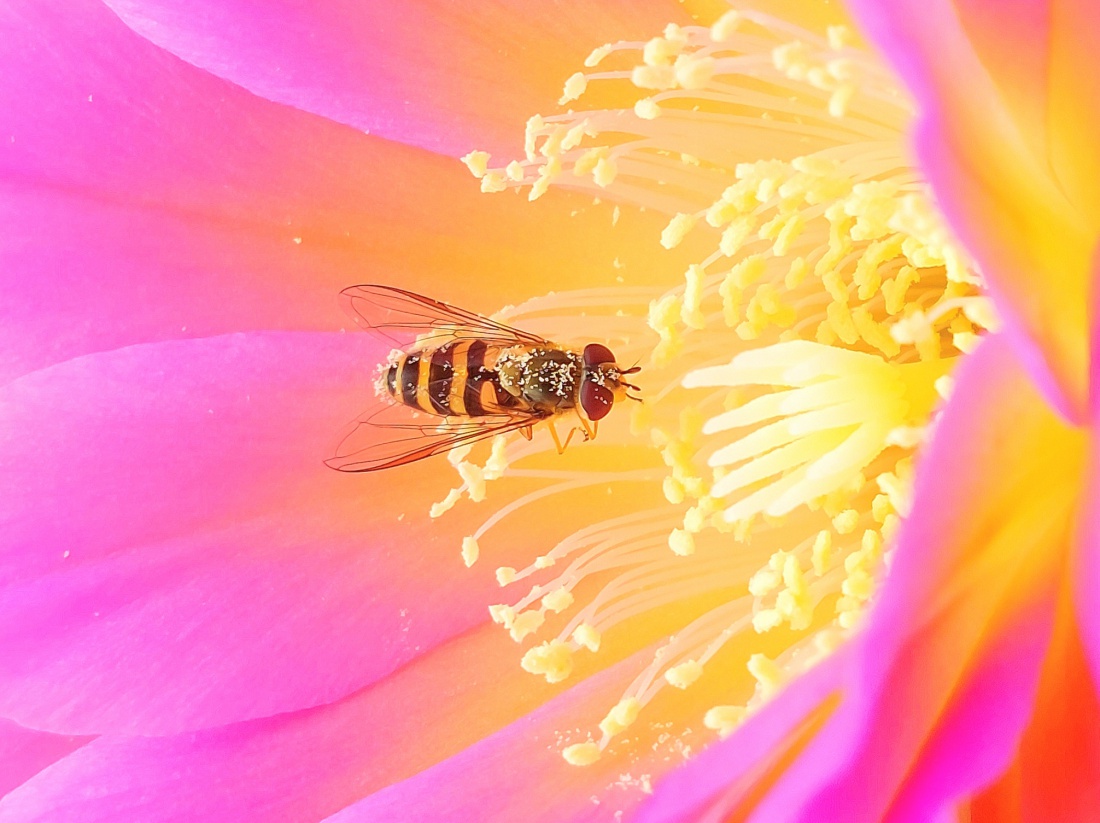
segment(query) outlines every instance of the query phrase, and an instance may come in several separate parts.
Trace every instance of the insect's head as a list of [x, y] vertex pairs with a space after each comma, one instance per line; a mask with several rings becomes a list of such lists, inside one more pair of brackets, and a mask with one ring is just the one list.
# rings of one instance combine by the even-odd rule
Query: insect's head
[[640, 372], [639, 365], [624, 370], [616, 362], [614, 354], [604, 345], [593, 343], [587, 345], [583, 352], [583, 376], [580, 387], [579, 400], [582, 410], [590, 420], [597, 421], [607, 415], [616, 399], [628, 399], [640, 401], [640, 397], [630, 395], [627, 390], [640, 391], [639, 387], [624, 380], [625, 376]]

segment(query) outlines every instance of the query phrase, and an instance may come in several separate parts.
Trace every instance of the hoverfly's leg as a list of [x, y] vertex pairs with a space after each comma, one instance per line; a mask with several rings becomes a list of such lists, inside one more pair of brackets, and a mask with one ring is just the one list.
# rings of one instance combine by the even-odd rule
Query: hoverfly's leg
[[571, 428], [568, 433], [564, 443], [562, 446], [562, 453], [567, 448], [573, 436], [577, 430], [576, 428]]
[[533, 429], [531, 424], [520, 429], [520, 432], [523, 436], [528, 441], [532, 440], [533, 434]]
[[595, 423], [591, 423], [581, 414], [579, 412], [577, 416], [580, 422], [586, 441], [594, 439], [596, 434], [596, 431], [594, 427]]
[[549, 431], [557, 449], [559, 455], [564, 452], [565, 447], [560, 440], [554, 424], [553, 420], [547, 420], [547, 424]]

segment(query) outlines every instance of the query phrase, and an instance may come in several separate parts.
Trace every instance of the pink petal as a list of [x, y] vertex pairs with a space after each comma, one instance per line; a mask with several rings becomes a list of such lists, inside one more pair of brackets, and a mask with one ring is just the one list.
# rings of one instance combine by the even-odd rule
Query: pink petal
[[639, 4], [618, 0], [570, 0], [549, 5], [504, 0], [472, 10], [466, 6], [420, 0], [399, 4], [350, 0], [313, 5], [287, 0], [259, 5], [241, 0], [196, 2], [177, 0], [112, 0], [107, 4], [139, 33], [187, 61], [273, 101], [285, 103], [388, 138], [459, 157], [474, 148], [519, 154], [523, 146], [523, 125], [527, 118], [556, 104], [566, 77], [583, 68], [584, 57], [594, 48], [610, 40], [647, 38], [658, 35], [667, 22], [689, 22], [676, 3], [656, 0]]
[[[976, 0], [917, 2], [913, 0], [852, 0], [852, 10], [916, 94], [923, 118], [917, 133], [917, 154], [954, 229], [978, 262], [1007, 321], [1017, 349], [1050, 400], [1069, 416], [1082, 419], [1088, 394], [1087, 301], [1090, 285], [1090, 257], [1100, 223], [1100, 192], [1087, 190], [1100, 173], [1100, 153], [1082, 136], [1096, 130], [1097, 95], [1087, 90], [1094, 74], [1089, 64], [1081, 63], [1076, 34], [1045, 38], [1044, 31], [1065, 32], [1068, 20], [1076, 20], [1077, 32], [1098, 30], [1081, 4], [1061, 4], [1054, 18], [1047, 4], [1020, 2], [996, 4]], [[1078, 58], [1076, 79], [1067, 79], [1065, 60]]]
[[[955, 394], [938, 424], [936, 436], [919, 469], [913, 512], [903, 527], [889, 575], [862, 634], [852, 641], [853, 662], [840, 706], [774, 785], [763, 783], [764, 799], [752, 807], [752, 821], [934, 820], [1006, 769], [1029, 715], [1049, 634], [1074, 502], [1081, 445], [1079, 434], [1062, 426], [1033, 391], [1001, 338], [989, 338], [960, 368]], [[780, 728], [789, 722], [779, 704], [764, 708], [760, 723]], [[737, 733], [718, 749], [733, 759], [746, 744]], [[709, 760], [710, 776], [700, 774], [695, 781], [713, 781], [719, 755]], [[758, 752], [762, 769], [776, 753]]]
[[[363, 281], [393, 281], [485, 312], [549, 289], [614, 283], [616, 256], [638, 282], [656, 279], [664, 270], [652, 260], [660, 221], [644, 215], [644, 228], [608, 239], [604, 220], [575, 220], [570, 213], [592, 205], [558, 191], [523, 209], [509, 198], [481, 195], [476, 182], [459, 163], [388, 142], [257, 97], [167, 54], [135, 34], [97, 1], [23, 0], [0, 9], [0, 107], [5, 117], [0, 149], [0, 266], [5, 273], [0, 329], [3, 336], [0, 381], [79, 354], [141, 342], [264, 328], [335, 330], [346, 324], [334, 296], [344, 286]], [[637, 241], [643, 229], [651, 245]]]
[[25, 729], [9, 721], [0, 719], [0, 799], [44, 769], [87, 743], [90, 738], [59, 736]]
[[[588, 770], [566, 766], [558, 753], [554, 733], [568, 724], [606, 709], [636, 670], [636, 660], [588, 679], [534, 714], [518, 719], [556, 691], [517, 666], [517, 646], [495, 625], [472, 632], [438, 648], [378, 684], [337, 703], [320, 708], [168, 738], [102, 738], [43, 773], [0, 804], [0, 821], [63, 819], [72, 823], [118, 820], [122, 808], [135, 820], [298, 821], [320, 819], [373, 792], [382, 798], [405, 795], [400, 810], [385, 818], [405, 822], [430, 818], [442, 803], [448, 814], [433, 819], [492, 820], [490, 805], [462, 817], [462, 804], [489, 798], [482, 792], [496, 780], [491, 802], [535, 812], [540, 792], [551, 793], [551, 808], [590, 807], [590, 795], [601, 792], [609, 801], [639, 794], [637, 787], [608, 787], [628, 766], [618, 759]], [[409, 798], [409, 782], [385, 789], [397, 781], [428, 782], [435, 788]], [[493, 767], [507, 754], [512, 761], [506, 772]], [[348, 813], [354, 820], [361, 812], [353, 807]], [[451, 757], [437, 769], [428, 768], [447, 757]]]
[[485, 619], [485, 605], [498, 596], [490, 567], [463, 574], [456, 554], [460, 535], [471, 528], [470, 516], [456, 511], [448, 532], [432, 527], [423, 513], [451, 484], [445, 463], [375, 475], [342, 475], [322, 465], [340, 429], [366, 405], [382, 346], [368, 335], [269, 333], [139, 346], [68, 362], [10, 383], [0, 394], [1, 432], [0, 540], [6, 549], [0, 564], [0, 611], [10, 617], [0, 628], [0, 712], [26, 726], [69, 734], [121, 731], [160, 734], [286, 712], [334, 700], [373, 682], [429, 648]]

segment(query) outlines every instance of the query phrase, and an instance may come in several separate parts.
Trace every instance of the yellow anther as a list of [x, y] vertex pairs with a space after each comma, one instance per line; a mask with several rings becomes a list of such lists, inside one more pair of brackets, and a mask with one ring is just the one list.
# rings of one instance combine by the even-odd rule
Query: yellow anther
[[885, 281], [880, 288], [885, 299], [885, 307], [888, 314], [892, 316], [898, 314], [905, 307], [907, 291], [913, 285], [919, 282], [920, 276], [917, 270], [911, 266], [904, 266], [893, 279]]
[[861, 338], [871, 346], [892, 359], [900, 353], [900, 344], [893, 337], [884, 325], [874, 320], [870, 312], [866, 307], [860, 306], [852, 312], [852, 320]]
[[598, 651], [601, 641], [601, 633], [588, 623], [582, 623], [572, 632], [572, 639], [579, 645], [593, 652]]
[[528, 636], [536, 632], [545, 623], [545, 617], [542, 612], [535, 610], [529, 610], [515, 616], [509, 628], [510, 635], [514, 641], [519, 642]]
[[555, 639], [543, 643], [528, 650], [524, 655], [521, 661], [521, 665], [524, 670], [533, 674], [542, 674], [548, 683], [556, 683], [565, 680], [573, 670], [573, 652], [568, 644], [560, 640]]
[[587, 80], [585, 76], [582, 72], [576, 72], [568, 78], [564, 85], [562, 97], [558, 101], [559, 105], [563, 105], [569, 102], [577, 99], [585, 92], [587, 85]]
[[889, 514], [893, 513], [893, 508], [887, 494], [877, 494], [872, 501], [872, 515], [875, 521], [881, 524]]
[[716, 65], [714, 58], [707, 56], [682, 55], [676, 59], [674, 67], [676, 81], [683, 89], [697, 89], [704, 88], [714, 76]]
[[493, 438], [491, 452], [486, 462], [483, 472], [483, 476], [485, 480], [496, 480], [503, 476], [508, 464], [506, 456], [507, 440], [504, 436], [499, 435]]
[[837, 87], [831, 94], [828, 105], [828, 111], [831, 116], [835, 118], [843, 118], [847, 112], [847, 109], [856, 93], [857, 89], [855, 83], [846, 82]]
[[685, 279], [686, 283], [683, 301], [681, 308], [681, 318], [685, 325], [695, 329], [701, 329], [705, 327], [705, 317], [701, 310], [701, 306], [706, 278], [706, 271], [701, 265], [692, 264], [685, 273]]
[[689, 556], [695, 553], [696, 549], [693, 535], [684, 529], [677, 528], [671, 531], [668, 538], [668, 544], [673, 553], [679, 556]]
[[832, 523], [834, 528], [838, 534], [848, 534], [854, 531], [858, 524], [859, 520], [859, 512], [854, 509], [849, 509], [842, 512], [832, 519]]
[[744, 720], [748, 713], [746, 707], [740, 706], [725, 705], [711, 708], [706, 712], [703, 722], [705, 727], [718, 732], [720, 738], [725, 738], [735, 730]]
[[687, 44], [689, 39], [688, 32], [682, 26], [670, 22], [664, 27], [663, 34], [665, 38], [672, 42], [678, 43], [682, 46]]
[[674, 70], [671, 65], [654, 66], [650, 65], [636, 66], [632, 72], [631, 79], [634, 85], [643, 89], [664, 90], [674, 88], [676, 84], [676, 78]]
[[680, 689], [686, 689], [697, 681], [703, 672], [703, 665], [692, 659], [666, 670], [664, 676], [667, 682], [674, 687]]
[[617, 174], [617, 164], [613, 157], [608, 156], [599, 158], [593, 170], [593, 178], [595, 183], [600, 187], [605, 188], [613, 182]]
[[789, 291], [795, 289], [803, 283], [810, 272], [809, 266], [806, 260], [802, 257], [797, 257], [791, 263], [787, 273], [784, 279], [784, 285]]
[[[683, 524], [684, 530], [690, 534], [696, 534], [702, 532], [709, 522], [711, 516], [715, 511], [715, 506], [701, 501], [701, 504], [690, 508], [685, 514]], [[707, 501], [712, 499], [704, 497], [702, 500]]]
[[580, 144], [585, 136], [594, 136], [595, 132], [589, 124], [589, 120], [585, 119], [568, 129], [561, 143], [561, 147], [562, 151], [568, 151], [574, 148]]
[[542, 569], [549, 568], [555, 565], [555, 559], [547, 554], [536, 557], [533, 565], [537, 569]]
[[485, 498], [486, 488], [484, 470], [475, 464], [463, 461], [456, 467], [459, 474], [467, 487], [467, 493], [472, 501], [479, 502]]
[[728, 275], [734, 284], [740, 289], [744, 289], [751, 285], [766, 274], [767, 268], [766, 258], [761, 255], [750, 255], [732, 267]]
[[948, 400], [952, 394], [954, 389], [954, 378], [950, 375], [943, 375], [935, 380], [934, 387], [938, 395], [944, 400]]
[[516, 575], [516, 570], [512, 567], [500, 567], [496, 569], [495, 575], [498, 583], [501, 587], [506, 586], [515, 581]]
[[759, 570], [750, 577], [748, 584], [748, 589], [751, 594], [756, 597], [762, 597], [778, 588], [782, 581], [780, 572], [769, 566]]
[[725, 42], [731, 39], [735, 33], [742, 19], [740, 13], [733, 10], [724, 13], [711, 27], [709, 32], [712, 40], [717, 43]]
[[869, 558], [876, 560], [881, 557], [883, 545], [882, 537], [878, 532], [872, 529], [865, 530], [861, 540], [861, 551]]
[[991, 299], [984, 297], [973, 297], [965, 300], [963, 307], [964, 314], [974, 323], [992, 332], [997, 332], [1001, 326], [1001, 320]]
[[741, 305], [743, 297], [743, 291], [735, 285], [731, 276], [728, 273], [719, 287], [719, 293], [722, 299], [723, 315], [723, 320], [728, 327], [734, 327], [741, 322]]
[[540, 115], [536, 114], [528, 119], [525, 128], [525, 156], [530, 161], [534, 161], [536, 154], [536, 144], [538, 137], [542, 132], [545, 127], [545, 121]]
[[741, 248], [751, 235], [755, 228], [755, 217], [747, 215], [733, 219], [723, 232], [720, 239], [719, 248], [723, 255], [730, 257], [736, 256]]
[[486, 172], [481, 178], [480, 190], [484, 193], [497, 193], [506, 190], [508, 186], [508, 181], [506, 177], [502, 172], [494, 170]]
[[772, 58], [775, 68], [795, 80], [805, 80], [811, 65], [808, 49], [803, 43], [796, 41], [778, 46], [772, 50]]
[[836, 51], [840, 51], [846, 46], [851, 44], [854, 39], [851, 29], [847, 26], [840, 24], [827, 26], [827, 37], [830, 48]]
[[776, 234], [772, 251], [775, 256], [786, 256], [789, 252], [793, 242], [804, 229], [805, 221], [801, 214], [795, 213], [785, 218]]
[[683, 484], [678, 478], [668, 475], [662, 482], [662, 490], [666, 500], [673, 505], [677, 505], [683, 502], [685, 498], [685, 490]]
[[872, 576], [868, 573], [862, 570], [856, 570], [849, 574], [842, 584], [841, 590], [845, 595], [864, 601], [869, 598], [874, 589], [874, 582]]
[[561, 154], [562, 146], [562, 142], [565, 138], [569, 130], [568, 126], [564, 124], [560, 124], [553, 127], [549, 134], [539, 148], [539, 153], [544, 157], [548, 159], [557, 157]]
[[652, 120], [657, 118], [661, 113], [660, 106], [652, 98], [642, 98], [635, 103], [634, 108], [634, 112], [640, 119], [647, 120]]
[[698, 219], [696, 215], [683, 213], [677, 213], [670, 221], [662, 232], [660, 240], [662, 246], [667, 249], [672, 249], [679, 245], [685, 236], [695, 225]]
[[753, 613], [752, 621], [752, 625], [755, 632], [762, 634], [780, 626], [783, 622], [783, 618], [778, 609], [761, 609]]
[[581, 176], [593, 172], [598, 162], [603, 159], [609, 156], [609, 149], [606, 147], [595, 147], [586, 151], [574, 162], [573, 173], [577, 176]]
[[519, 161], [513, 160], [505, 168], [505, 173], [508, 179], [514, 182], [522, 182], [524, 179], [525, 173], [523, 165]]
[[635, 722], [642, 707], [641, 702], [635, 697], [630, 696], [622, 699], [611, 709], [599, 725], [600, 730], [608, 737], [614, 737], [631, 726]]
[[817, 535], [814, 541], [811, 553], [811, 560], [814, 571], [819, 576], [824, 575], [830, 564], [831, 559], [832, 539], [831, 532], [827, 530], [821, 530]]
[[551, 182], [559, 176], [562, 170], [561, 160], [558, 156], [553, 156], [540, 166], [538, 172], [538, 176], [528, 195], [528, 200], [533, 201], [542, 196], [548, 189]]
[[783, 619], [787, 620], [793, 630], [798, 631], [804, 630], [811, 625], [813, 616], [813, 605], [807, 593], [797, 593], [789, 589], [781, 591], [777, 597], [776, 606], [777, 611]]
[[471, 536], [463, 537], [461, 548], [461, 555], [464, 563], [467, 568], [472, 567], [479, 557], [479, 546], [477, 540]]
[[782, 682], [782, 672], [774, 661], [761, 653], [755, 653], [748, 659], [747, 669], [757, 682], [763, 695], [768, 695], [774, 692]]
[[674, 59], [680, 55], [683, 47], [683, 42], [676, 40], [671, 40], [664, 37], [657, 37], [648, 41], [643, 48], [642, 57], [646, 67], [666, 67], [671, 65]]
[[504, 626], [509, 629], [516, 619], [516, 614], [513, 607], [502, 604], [489, 605], [489, 612], [493, 622]]
[[952, 338], [953, 343], [957, 349], [965, 354], [973, 351], [978, 345], [980, 338], [977, 334], [970, 332], [961, 332], [953, 335]]
[[828, 305], [826, 312], [827, 319], [830, 327], [840, 340], [849, 345], [853, 345], [861, 338], [847, 303], [835, 301]]
[[791, 554], [785, 560], [782, 572], [784, 584], [788, 589], [798, 595], [805, 593], [807, 588], [804, 576], [797, 556]]
[[543, 607], [559, 614], [574, 603], [574, 595], [566, 588], [562, 587], [555, 590], [549, 593], [542, 598], [541, 603]]
[[601, 751], [598, 745], [594, 742], [585, 742], [583, 743], [575, 744], [565, 747], [562, 752], [563, 759], [572, 766], [588, 766], [598, 761], [601, 755]]
[[585, 59], [584, 65], [589, 68], [595, 67], [606, 57], [612, 52], [613, 48], [611, 44], [605, 44], [594, 49]]
[[452, 508], [461, 497], [461, 491], [458, 489], [451, 489], [443, 501], [432, 504], [429, 511], [430, 518], [434, 519], [441, 516]]
[[892, 541], [901, 525], [901, 520], [898, 514], [891, 513], [884, 520], [881, 527], [881, 532], [884, 542], [888, 543]]
[[491, 156], [489, 152], [475, 150], [462, 157], [461, 160], [476, 178], [483, 178], [487, 172], [488, 163]]

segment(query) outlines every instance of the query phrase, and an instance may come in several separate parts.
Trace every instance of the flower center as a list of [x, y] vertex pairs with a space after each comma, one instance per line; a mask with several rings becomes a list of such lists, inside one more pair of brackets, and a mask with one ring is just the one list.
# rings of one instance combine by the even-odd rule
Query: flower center
[[528, 649], [520, 656], [523, 668], [556, 683], [571, 676], [578, 654], [599, 654], [605, 636], [656, 624], [665, 628], [650, 658], [592, 734], [568, 742], [562, 754], [572, 764], [592, 763], [641, 717], [662, 689], [694, 689], [720, 657], [726, 702], [698, 708], [705, 726], [725, 735], [764, 702], [784, 680], [814, 664], [856, 626], [888, 561], [892, 535], [908, 510], [914, 451], [926, 437], [957, 361], [997, 321], [974, 267], [951, 240], [904, 148], [912, 108], [888, 71], [836, 26], [823, 37], [765, 14], [729, 12], [710, 28], [671, 26], [648, 43], [620, 43], [599, 47], [566, 83], [561, 104], [576, 102], [596, 83], [607, 83], [623, 100], [622, 108], [574, 110], [528, 121], [526, 157], [498, 167], [484, 151], [463, 158], [486, 192], [525, 188], [533, 201], [555, 184], [615, 199], [614, 223], [627, 207], [657, 210], [670, 218], [658, 242], [673, 251], [692, 233], [706, 251], [664, 292], [629, 287], [554, 294], [502, 313], [506, 321], [582, 347], [597, 328], [625, 363], [635, 358], [644, 363], [645, 403], [632, 409], [628, 428], [609, 421], [581, 468], [566, 458], [539, 463], [548, 441], [497, 440], [482, 463], [451, 453], [462, 483], [431, 511], [439, 517], [465, 495], [480, 501], [490, 480], [517, 491], [462, 544], [462, 557], [471, 566], [500, 521], [585, 490], [624, 488], [641, 504], [603, 515], [582, 506], [590, 518], [565, 538], [535, 550], [528, 566], [496, 570], [506, 592], [528, 590], [490, 608], [492, 618]]

